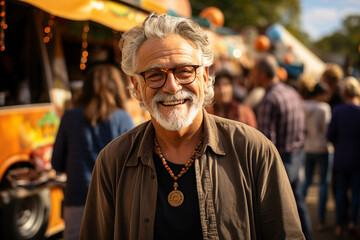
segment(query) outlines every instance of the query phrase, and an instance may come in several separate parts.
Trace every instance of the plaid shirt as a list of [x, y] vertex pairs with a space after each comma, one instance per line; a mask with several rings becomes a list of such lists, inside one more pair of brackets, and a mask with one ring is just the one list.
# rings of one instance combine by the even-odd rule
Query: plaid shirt
[[281, 154], [296, 151], [302, 148], [304, 143], [305, 126], [304, 109], [303, 111], [302, 101], [296, 90], [289, 86], [281, 82], [272, 85], [272, 86], [267, 89], [264, 97], [257, 108], [258, 129], [273, 142]]

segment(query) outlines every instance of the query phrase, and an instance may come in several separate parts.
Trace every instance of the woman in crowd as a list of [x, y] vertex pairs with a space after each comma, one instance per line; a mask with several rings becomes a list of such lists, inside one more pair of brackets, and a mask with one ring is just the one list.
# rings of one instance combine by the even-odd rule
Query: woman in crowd
[[67, 184], [65, 189], [64, 210], [65, 229], [64, 234], [65, 240], [72, 239], [79, 239], [79, 234], [84, 207], [93, 167], [99, 152], [108, 143], [112, 140], [133, 127], [133, 123], [129, 114], [124, 110], [126, 97], [124, 88], [119, 69], [113, 65], [107, 64], [96, 65], [88, 71], [82, 90], [74, 102], [74, 108], [66, 111], [63, 115], [54, 145], [52, 160], [52, 166], [57, 171], [67, 173]]
[[218, 116], [242, 122], [253, 127], [257, 128], [257, 123], [255, 115], [252, 109], [249, 107], [236, 101], [233, 95], [233, 77], [227, 72], [224, 71], [217, 74], [216, 75], [214, 86], [214, 98], [215, 102], [213, 106], [207, 111]]
[[352, 77], [346, 77], [342, 86], [341, 92], [343, 103], [336, 106], [333, 111], [333, 115], [328, 130], [328, 138], [334, 145], [335, 150], [334, 155], [334, 172], [336, 175], [335, 183], [336, 191], [336, 223], [335, 234], [340, 237], [344, 232], [343, 228], [346, 205], [346, 197], [349, 186], [351, 189], [351, 208], [350, 219], [348, 227], [349, 231], [358, 237], [360, 237], [359, 232], [356, 227], [359, 212], [360, 188], [360, 114], [360, 84], [358, 80]]
[[317, 164], [319, 168], [320, 184], [318, 212], [318, 230], [322, 230], [325, 228], [326, 204], [328, 197], [328, 189], [331, 176], [332, 166], [332, 158], [330, 158], [328, 147], [327, 134], [328, 126], [331, 119], [331, 110], [330, 106], [327, 102], [329, 98], [329, 91], [327, 87], [324, 83], [316, 83], [316, 80], [310, 76], [304, 75], [299, 78], [299, 83], [298, 88], [300, 93], [304, 100], [303, 104], [304, 108], [306, 123], [306, 135], [304, 147], [305, 157], [305, 181], [302, 190], [303, 197], [306, 197], [308, 188], [312, 183], [315, 167]]

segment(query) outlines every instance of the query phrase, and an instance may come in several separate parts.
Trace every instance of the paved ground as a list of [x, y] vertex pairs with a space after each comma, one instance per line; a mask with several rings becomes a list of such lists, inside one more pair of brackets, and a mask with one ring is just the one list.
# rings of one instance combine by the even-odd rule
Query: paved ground
[[309, 210], [311, 217], [313, 235], [312, 233], [313, 240], [336, 240], [340, 239], [347, 240], [351, 240], [356, 239], [349, 235], [342, 238], [336, 238], [334, 233], [335, 219], [335, 202], [334, 197], [330, 189], [329, 196], [327, 204], [327, 218], [326, 216], [327, 225], [326, 229], [322, 231], [317, 231], [316, 228], [317, 222], [318, 200], [318, 181], [317, 177], [315, 177], [313, 185], [309, 188], [307, 196], [305, 200]]
[[308, 193], [308, 194], [305, 200], [308, 207], [309, 212], [311, 216], [312, 226], [312, 232], [313, 240], [330, 240], [337, 239], [334, 234], [335, 214], [335, 206], [334, 199], [331, 193], [330, 193], [327, 205], [327, 216], [326, 223], [327, 221], [327, 226], [325, 230], [321, 231], [316, 230], [317, 221], [318, 203], [318, 184], [316, 183], [309, 188]]

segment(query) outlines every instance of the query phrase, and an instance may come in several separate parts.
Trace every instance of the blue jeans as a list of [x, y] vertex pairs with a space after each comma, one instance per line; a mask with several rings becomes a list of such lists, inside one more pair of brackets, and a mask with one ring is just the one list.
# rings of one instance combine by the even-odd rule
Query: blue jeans
[[302, 164], [302, 161], [304, 157], [304, 152], [301, 150], [296, 152], [286, 153], [280, 154], [291, 185], [294, 195], [297, 206], [303, 232], [307, 240], [311, 240], [311, 223], [310, 216], [301, 193], [299, 175], [299, 171]]
[[337, 171], [335, 180], [336, 194], [336, 225], [341, 227], [344, 223], [344, 219], [346, 208], [346, 203], [348, 188], [351, 187], [351, 207], [350, 222], [356, 224], [358, 219], [359, 210], [360, 192], [360, 173], [355, 174], [349, 173], [338, 173]]
[[318, 219], [323, 222], [325, 221], [326, 208], [326, 204], [328, 196], [328, 190], [330, 181], [332, 166], [332, 159], [329, 154], [314, 154], [307, 153], [305, 156], [305, 181], [303, 185], [302, 192], [303, 197], [305, 198], [307, 193], [308, 187], [312, 184], [312, 180], [314, 173], [315, 167], [317, 163], [319, 167], [320, 179], [319, 203]]

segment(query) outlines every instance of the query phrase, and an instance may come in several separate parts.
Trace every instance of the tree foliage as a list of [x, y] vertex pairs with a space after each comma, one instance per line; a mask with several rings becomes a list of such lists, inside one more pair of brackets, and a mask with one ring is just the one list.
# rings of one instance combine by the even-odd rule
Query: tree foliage
[[336, 31], [330, 35], [326, 36], [315, 43], [314, 42], [314, 47], [324, 52], [328, 52], [337, 53], [349, 57], [354, 63], [359, 60], [360, 29], [360, 15], [350, 15], [343, 21], [341, 30]]
[[278, 23], [283, 25], [286, 29], [307, 46], [311, 46], [311, 42], [308, 35], [300, 29], [300, 0], [224, 0], [220, 1], [216, 0], [190, 0], [193, 16], [197, 16], [205, 8], [211, 6], [219, 8], [223, 13], [225, 18], [225, 22], [224, 26], [234, 30], [239, 31], [246, 26], [254, 26], [263, 29], [271, 24]]
[[281, 24], [300, 41], [305, 45], [317, 53], [336, 54], [348, 57], [354, 64], [358, 64], [360, 69], [360, 56], [359, 52], [360, 36], [360, 15], [356, 15], [348, 16], [343, 22], [342, 29], [331, 34], [316, 42], [312, 42], [306, 32], [301, 31], [300, 26], [300, 0], [221, 0], [190, 0], [192, 8], [193, 16], [197, 16], [205, 8], [211, 6], [219, 8], [223, 13], [225, 18], [225, 22], [224, 26], [235, 30], [239, 31], [246, 26], [254, 26], [263, 29], [268, 26], [275, 23]]
[[279, 23], [288, 28], [290, 25], [292, 29], [299, 29], [300, 21], [300, 7], [299, 0], [226, 0], [219, 1], [217, 0], [190, 0], [192, 7], [193, 15], [198, 15], [205, 7], [212, 6], [219, 8], [224, 13], [225, 21], [225, 26], [237, 30], [250, 25], [260, 27], [264, 27], [274, 23]]

